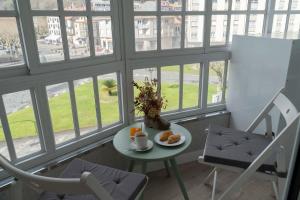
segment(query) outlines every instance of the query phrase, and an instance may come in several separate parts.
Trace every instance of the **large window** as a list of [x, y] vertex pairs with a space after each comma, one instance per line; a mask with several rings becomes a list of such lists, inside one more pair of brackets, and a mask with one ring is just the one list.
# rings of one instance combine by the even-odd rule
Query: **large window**
[[74, 1], [68, 0], [63, 0], [59, 1], [53, 0], [49, 1], [31, 0], [31, 6], [35, 30], [36, 44], [37, 42], [39, 57], [39, 61], [42, 63], [83, 58], [114, 54], [112, 28], [112, 19], [111, 4], [109, 0], [93, 1], [78, 0]]
[[134, 30], [135, 52], [148, 51], [155, 51], [179, 49], [190, 48], [199, 48], [203, 47], [204, 31], [204, 10], [205, 0], [176, 0], [160, 1], [160, 5], [158, 5], [158, 1], [154, 0], [133, 0], [134, 24]]
[[9, 0], [1, 2], [0, 7], [0, 69], [3, 68], [24, 64], [23, 53], [22, 48], [22, 44], [20, 39], [19, 26], [16, 16], [17, 16], [14, 3], [12, 0]]

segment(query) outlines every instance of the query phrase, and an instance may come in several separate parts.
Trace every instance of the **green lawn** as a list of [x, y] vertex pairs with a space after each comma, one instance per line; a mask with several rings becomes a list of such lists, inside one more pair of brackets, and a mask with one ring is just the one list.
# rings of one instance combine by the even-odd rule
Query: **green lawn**
[[[97, 125], [96, 120], [95, 102], [93, 96], [93, 88], [92, 83], [86, 83], [86, 84], [79, 86], [75, 89], [77, 108], [80, 128], [94, 127]], [[72, 129], [73, 129], [73, 124], [72, 117], [69, 94], [66, 93], [50, 98], [49, 103], [54, 132], [58, 133]], [[14, 138], [22, 138], [36, 135], [35, 121], [32, 107], [28, 107], [8, 115], [8, 119], [13, 139]], [[99, 84], [100, 92], [99, 90], [102, 123], [104, 126], [119, 121], [120, 116], [119, 115], [118, 96], [109, 96], [107, 92], [103, 90], [101, 83], [100, 81]], [[178, 108], [179, 88], [177, 84], [165, 83], [167, 84], [162, 84], [162, 93], [168, 100], [168, 105], [167, 110], [173, 110]], [[183, 103], [184, 108], [193, 107], [197, 106], [198, 102], [198, 84], [184, 84]], [[208, 101], [211, 102], [212, 94], [216, 92], [216, 85], [209, 85], [209, 92]], [[2, 128], [0, 130], [0, 141], [4, 141], [4, 136]]]

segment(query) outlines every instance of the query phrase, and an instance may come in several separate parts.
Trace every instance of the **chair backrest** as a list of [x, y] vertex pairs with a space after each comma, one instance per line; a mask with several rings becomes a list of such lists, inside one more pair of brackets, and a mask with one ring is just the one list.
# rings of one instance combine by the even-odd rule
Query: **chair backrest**
[[100, 199], [112, 199], [111, 197], [100, 184], [97, 180], [91, 173], [87, 172], [82, 173], [81, 178], [55, 178], [36, 175], [26, 172], [17, 168], [10, 163], [7, 159], [0, 155], [0, 166], [5, 170], [12, 176], [26, 184], [36, 189], [55, 193], [60, 194], [93, 194]]
[[266, 121], [267, 132], [272, 132], [272, 121], [269, 113], [275, 106], [279, 111], [280, 113], [283, 117], [287, 126], [293, 121], [298, 114], [298, 110], [297, 109], [287, 96], [283, 94], [283, 89], [281, 89], [272, 99], [264, 108], [256, 118], [251, 124], [248, 129], [245, 130], [248, 132], [253, 132], [256, 127], [264, 120]]

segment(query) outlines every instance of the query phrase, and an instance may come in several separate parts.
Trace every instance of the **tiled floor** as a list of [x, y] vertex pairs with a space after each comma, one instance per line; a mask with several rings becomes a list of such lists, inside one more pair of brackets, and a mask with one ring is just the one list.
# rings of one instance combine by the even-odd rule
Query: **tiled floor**
[[[192, 200], [206, 200], [211, 199], [211, 187], [203, 185], [203, 180], [208, 174], [212, 168], [210, 167], [193, 162], [180, 166], [180, 171], [186, 187], [188, 191], [189, 197]], [[149, 173], [148, 175], [150, 179], [149, 184], [146, 189], [144, 197], [145, 200], [179, 200], [183, 199], [181, 193], [174, 176], [166, 177], [166, 172], [163, 170], [155, 172]], [[255, 178], [251, 178], [241, 189], [238, 193], [232, 194], [231, 199], [244, 200], [274, 200], [275, 198], [273, 193], [272, 186], [271, 182], [265, 181]], [[219, 174], [217, 190], [217, 198], [220, 194], [222, 190], [223, 192], [228, 186], [237, 176], [237, 174], [231, 172], [225, 171], [221, 171]]]

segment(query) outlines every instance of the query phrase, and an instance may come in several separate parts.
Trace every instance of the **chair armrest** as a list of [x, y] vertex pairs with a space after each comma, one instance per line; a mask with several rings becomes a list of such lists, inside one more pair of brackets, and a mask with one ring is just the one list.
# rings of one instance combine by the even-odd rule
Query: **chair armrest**
[[85, 172], [81, 174], [80, 182], [81, 182], [87, 186], [96, 197], [100, 200], [113, 200], [113, 199], [109, 193], [107, 191], [100, 183], [96, 178], [94, 175], [89, 172]]

